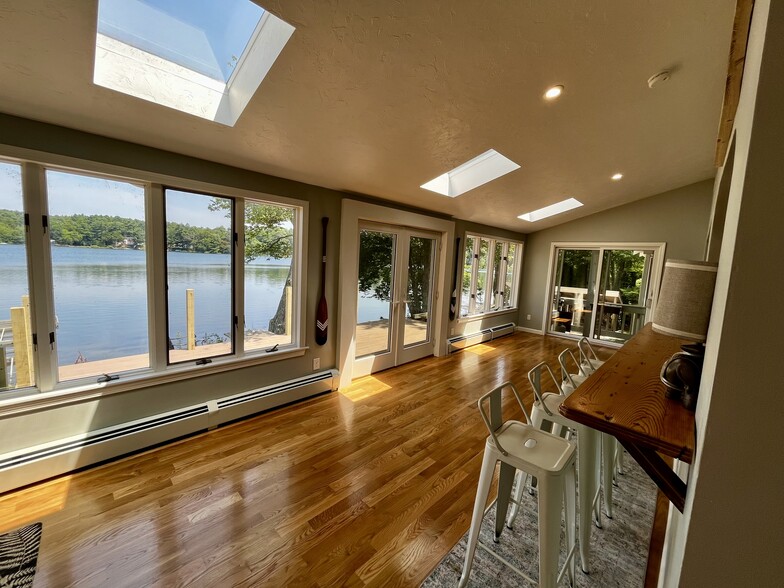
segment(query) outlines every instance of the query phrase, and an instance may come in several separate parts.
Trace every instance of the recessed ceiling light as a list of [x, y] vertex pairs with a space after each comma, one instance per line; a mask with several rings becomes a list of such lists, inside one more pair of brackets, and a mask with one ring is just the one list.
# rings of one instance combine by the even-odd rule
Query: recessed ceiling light
[[573, 198], [570, 198], [565, 200], [545, 207], [531, 212], [520, 215], [518, 218], [529, 222], [533, 222], [574, 209], [583, 205], [581, 202]]
[[550, 88], [545, 92], [544, 97], [549, 100], [557, 99], [562, 93], [565, 87], [561, 85], [557, 85]]
[[491, 149], [474, 158], [420, 186], [422, 188], [450, 197], [455, 197], [493, 180], [521, 167], [495, 150]]
[[623, 174], [621, 173], [615, 173], [615, 174], [611, 176], [611, 179], [615, 181], [617, 181], [623, 178]]

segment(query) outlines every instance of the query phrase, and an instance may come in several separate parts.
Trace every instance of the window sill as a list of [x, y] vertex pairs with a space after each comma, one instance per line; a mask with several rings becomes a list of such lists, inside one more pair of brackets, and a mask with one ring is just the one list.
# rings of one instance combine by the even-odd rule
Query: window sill
[[480, 314], [457, 318], [457, 323], [460, 324], [468, 323], [489, 318], [503, 315], [508, 314], [517, 313], [518, 309], [516, 307], [507, 309]]
[[212, 363], [196, 366], [191, 364], [175, 366], [160, 372], [143, 371], [131, 372], [112, 382], [70, 386], [61, 383], [54, 391], [32, 394], [0, 401], [0, 417], [5, 417], [102, 398], [111, 395], [199, 377], [273, 362], [285, 359], [303, 356], [309, 347], [298, 347], [277, 352], [238, 359], [233, 358], [215, 359]]

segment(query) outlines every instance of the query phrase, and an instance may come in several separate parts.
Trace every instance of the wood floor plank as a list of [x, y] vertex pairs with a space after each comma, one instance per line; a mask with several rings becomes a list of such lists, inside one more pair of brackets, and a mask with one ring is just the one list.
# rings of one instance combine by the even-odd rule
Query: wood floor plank
[[417, 586], [468, 529], [486, 433], [476, 407], [477, 398], [494, 386], [511, 379], [530, 407], [532, 395], [526, 379], [527, 369], [544, 359], [555, 365], [557, 353], [573, 343], [562, 339], [519, 333], [442, 358], [429, 358], [357, 380], [348, 389], [318, 397], [119, 460], [0, 496], [0, 533], [40, 519], [45, 523], [35, 587], [92, 586]]

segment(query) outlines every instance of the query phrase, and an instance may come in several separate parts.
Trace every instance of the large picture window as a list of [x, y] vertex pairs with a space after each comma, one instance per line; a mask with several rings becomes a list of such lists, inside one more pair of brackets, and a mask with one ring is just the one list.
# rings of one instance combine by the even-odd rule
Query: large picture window
[[126, 182], [58, 171], [48, 170], [46, 176], [49, 212], [51, 259], [55, 309], [58, 377], [61, 382], [112, 372], [149, 367], [147, 316], [147, 279], [145, 247], [145, 216], [144, 187]]
[[87, 170], [63, 169], [30, 162], [0, 161], [0, 354], [0, 393], [20, 394], [96, 384], [164, 375], [172, 368], [173, 377], [181, 378], [189, 365], [197, 370], [207, 363], [247, 361], [267, 362], [302, 351], [302, 231], [305, 215], [304, 205], [285, 199], [182, 180], [164, 185], [142, 178], [123, 178]]
[[164, 191], [166, 207], [167, 312], [169, 363], [176, 363], [226, 355], [233, 353], [234, 297], [233, 293], [232, 199], [170, 189]]
[[521, 243], [482, 236], [466, 234], [462, 274], [460, 312], [462, 318], [515, 309], [517, 305], [517, 290], [519, 279], [519, 261], [522, 248]]

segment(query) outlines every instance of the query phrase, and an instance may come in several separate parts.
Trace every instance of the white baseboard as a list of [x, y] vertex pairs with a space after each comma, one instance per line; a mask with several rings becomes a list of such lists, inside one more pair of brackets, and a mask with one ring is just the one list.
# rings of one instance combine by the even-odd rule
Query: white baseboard
[[523, 332], [540, 335], [544, 335], [543, 331], [531, 328], [518, 326], [516, 328], [517, 331]]

